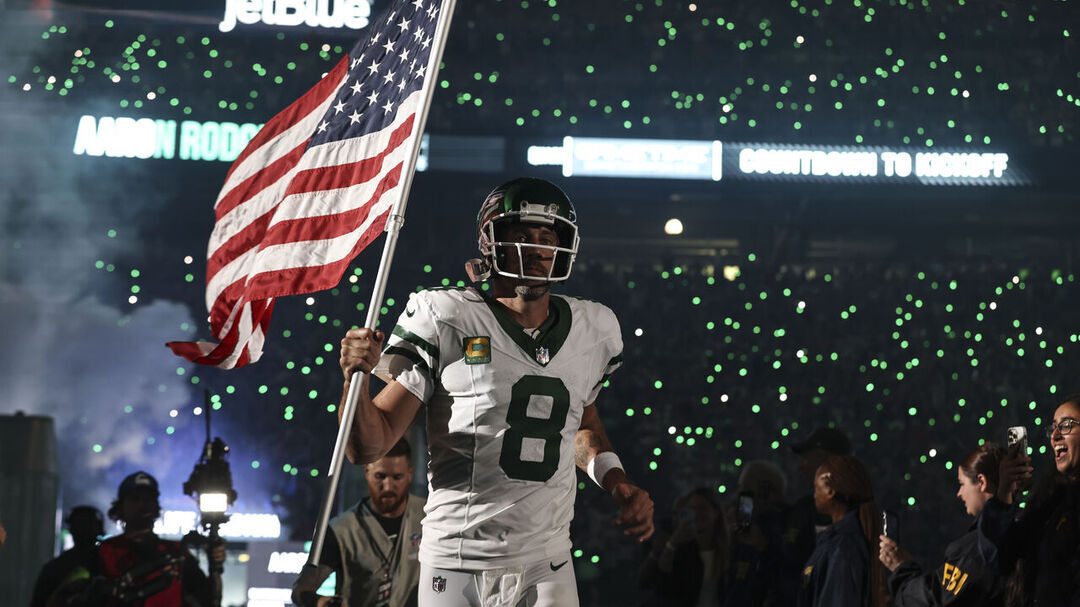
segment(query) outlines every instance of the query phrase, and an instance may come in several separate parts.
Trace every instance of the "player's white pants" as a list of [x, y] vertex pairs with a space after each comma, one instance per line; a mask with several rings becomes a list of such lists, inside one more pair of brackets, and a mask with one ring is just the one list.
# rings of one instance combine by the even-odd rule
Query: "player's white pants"
[[568, 552], [562, 557], [540, 561], [524, 566], [492, 570], [451, 570], [435, 568], [421, 563], [418, 607], [579, 607], [573, 563]]

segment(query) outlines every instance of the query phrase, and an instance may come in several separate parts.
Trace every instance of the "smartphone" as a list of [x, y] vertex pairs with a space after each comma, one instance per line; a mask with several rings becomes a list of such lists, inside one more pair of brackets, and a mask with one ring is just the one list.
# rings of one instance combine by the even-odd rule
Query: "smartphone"
[[[1007, 434], [1007, 447], [1010, 454], [1021, 454], [1025, 456], [1028, 454], [1028, 447], [1029, 443], [1027, 429], [1023, 426], [1008, 427]], [[1031, 479], [1024, 479], [1017, 484], [1020, 491], [1028, 491], [1031, 487]]]
[[738, 495], [736, 515], [736, 522], [739, 527], [745, 528], [750, 526], [753, 518], [753, 495], [746, 493]]
[[882, 534], [896, 542], [899, 542], [899, 518], [896, 512], [886, 509], [882, 511]]
[[1007, 434], [1007, 445], [1012, 453], [1018, 453], [1023, 455], [1027, 455], [1028, 445], [1028, 435], [1026, 427], [1022, 426], [1008, 427]]

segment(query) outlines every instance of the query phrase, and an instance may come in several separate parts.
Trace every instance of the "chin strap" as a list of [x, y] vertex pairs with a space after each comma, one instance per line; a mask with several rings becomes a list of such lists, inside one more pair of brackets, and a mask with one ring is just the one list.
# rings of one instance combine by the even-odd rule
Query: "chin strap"
[[487, 261], [479, 258], [474, 258], [469, 260], [465, 264], [466, 274], [473, 283], [486, 281], [491, 276], [491, 266]]

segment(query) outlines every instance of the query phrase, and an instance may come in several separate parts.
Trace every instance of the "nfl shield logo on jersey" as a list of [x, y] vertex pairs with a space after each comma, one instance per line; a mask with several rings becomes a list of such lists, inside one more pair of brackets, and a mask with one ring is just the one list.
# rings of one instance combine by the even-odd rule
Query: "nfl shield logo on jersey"
[[434, 576], [432, 580], [432, 588], [434, 592], [438, 593], [445, 592], [447, 579], [441, 576]]
[[536, 359], [539, 364], [544, 365], [548, 364], [550, 357], [549, 349], [545, 347], [541, 346], [536, 348]]

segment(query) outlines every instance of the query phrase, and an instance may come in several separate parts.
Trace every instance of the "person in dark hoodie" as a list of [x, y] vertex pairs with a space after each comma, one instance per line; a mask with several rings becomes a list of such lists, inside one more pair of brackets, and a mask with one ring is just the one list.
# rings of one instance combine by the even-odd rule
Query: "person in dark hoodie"
[[816, 471], [814, 501], [818, 511], [829, 516], [833, 523], [818, 535], [815, 548], [803, 570], [803, 585], [798, 597], [798, 607], [885, 607], [883, 567], [877, 559], [871, 558], [881, 531], [878, 507], [874, 501], [871, 478], [864, 465], [852, 456], [829, 456]]
[[44, 607], [49, 604], [50, 598], [60, 587], [67, 583], [87, 579], [98, 573], [98, 539], [105, 535], [104, 516], [97, 508], [86, 504], [72, 508], [65, 521], [73, 541], [73, 547], [47, 563], [42, 568], [34, 587], [31, 607]]
[[967, 533], [947, 546], [943, 565], [925, 573], [897, 543], [883, 534], [880, 538], [879, 559], [889, 571], [888, 584], [894, 607], [928, 607], [945, 606], [1000, 607], [1004, 604], [1003, 579], [987, 571], [979, 550], [978, 519], [986, 502], [997, 492], [1000, 464], [1005, 452], [999, 444], [987, 442], [970, 452], [960, 463], [957, 469], [958, 486], [957, 497], [963, 502], [967, 513], [976, 518]]
[[1080, 607], [1080, 393], [1067, 397], [1055, 410], [1052, 421], [1046, 428], [1055, 468], [1036, 484], [1021, 515], [1017, 519], [1016, 497], [1019, 483], [1031, 478], [1033, 469], [1027, 454], [1009, 451], [1001, 463], [999, 488], [996, 496], [988, 500], [979, 521], [980, 549], [990, 571], [1010, 576], [1006, 593], [1006, 604], [1010, 607]]

